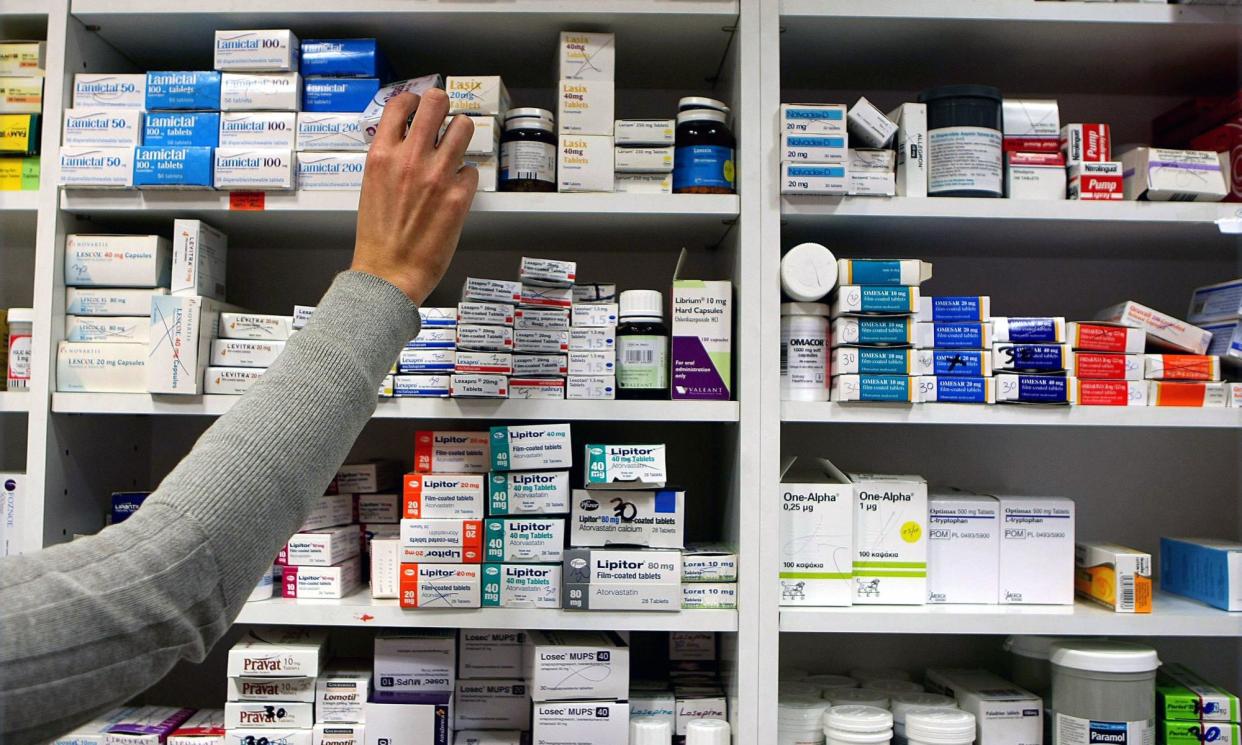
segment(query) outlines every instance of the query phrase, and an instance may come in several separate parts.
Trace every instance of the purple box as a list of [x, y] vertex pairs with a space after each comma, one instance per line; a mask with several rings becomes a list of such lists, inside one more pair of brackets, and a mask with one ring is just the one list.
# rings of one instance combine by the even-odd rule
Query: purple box
[[732, 339], [732, 285], [730, 281], [678, 280], [674, 281], [672, 299], [672, 362], [671, 399], [676, 400], [731, 400]]

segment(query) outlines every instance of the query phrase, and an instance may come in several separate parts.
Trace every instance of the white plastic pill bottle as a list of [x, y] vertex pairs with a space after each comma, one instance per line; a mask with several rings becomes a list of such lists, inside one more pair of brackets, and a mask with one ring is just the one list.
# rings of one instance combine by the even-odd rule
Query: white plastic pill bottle
[[933, 709], [957, 709], [957, 702], [952, 698], [935, 693], [919, 692], [896, 692], [891, 694], [890, 707], [894, 720], [894, 745], [900, 745], [907, 741], [906, 720], [909, 713], [916, 710]]
[[974, 714], [956, 709], [938, 708], [913, 709], [906, 715], [905, 730], [910, 745], [972, 745], [976, 736], [976, 720]]
[[726, 720], [712, 718], [691, 720], [687, 725], [685, 740], [685, 745], [731, 745], [731, 727]]
[[834, 706], [826, 714], [823, 721], [826, 745], [886, 745], [891, 742], [893, 718], [890, 712], [878, 707], [859, 705]]
[[849, 676], [860, 682], [859, 685], [865, 687], [869, 681], [876, 680], [911, 680], [912, 678], [909, 672], [904, 670], [893, 668], [855, 668], [849, 671]]
[[7, 315], [8, 332], [7, 343], [8, 360], [7, 369], [7, 390], [12, 391], [25, 391], [29, 389], [31, 373], [32, 345], [32, 332], [34, 316], [33, 308], [11, 308]]
[[838, 279], [838, 267], [836, 258], [830, 250], [821, 244], [813, 243], [803, 243], [792, 248], [783, 256], [780, 265], [780, 275], [782, 290], [792, 300], [798, 302], [817, 302], [828, 295], [834, 288]]
[[656, 717], [635, 717], [629, 721], [629, 745], [670, 745], [673, 735], [671, 726], [667, 719]]
[[1031, 635], [1017, 635], [1008, 637], [1004, 643], [1004, 648], [1009, 654], [1010, 672], [1009, 679], [1016, 685], [1048, 700], [1051, 688], [1051, 664], [1049, 660], [1051, 645], [1061, 641], [1072, 641], [1073, 637], [1066, 637]]
[[1051, 648], [1052, 677], [1053, 745], [1092, 745], [1099, 742], [1150, 743], [1155, 742], [1155, 689], [1156, 671], [1160, 664], [1156, 650], [1148, 646], [1127, 642], [1091, 639], [1057, 642]]
[[888, 695], [880, 692], [864, 688], [842, 689], [824, 691], [823, 696], [835, 707], [852, 705], [888, 709], [890, 702]]
[[920, 684], [907, 679], [871, 679], [861, 686], [867, 689], [891, 695], [897, 693], [915, 693], [924, 691], [924, 687]]
[[830, 336], [828, 319], [829, 305], [817, 303], [787, 303], [781, 305], [781, 328], [780, 383], [782, 401], [828, 401], [831, 383], [829, 365]]
[[819, 698], [795, 697], [782, 699], [778, 705], [778, 734], [777, 745], [824, 745], [825, 739], [823, 728], [823, 718], [829, 708], [828, 702]]
[[829, 692], [846, 689], [853, 689], [858, 687], [858, 682], [852, 678], [844, 675], [828, 674], [815, 674], [807, 677], [803, 682], [818, 688], [822, 697], [826, 698]]

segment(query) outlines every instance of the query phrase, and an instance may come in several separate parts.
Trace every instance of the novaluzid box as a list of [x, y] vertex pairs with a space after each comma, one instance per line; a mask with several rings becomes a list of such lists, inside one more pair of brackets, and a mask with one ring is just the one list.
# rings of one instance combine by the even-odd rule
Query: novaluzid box
[[464, 564], [432, 563], [416, 564], [402, 563], [399, 576], [399, 599], [401, 608], [481, 608], [481, 580], [482, 570], [480, 564]]
[[200, 295], [222, 301], [226, 295], [227, 235], [199, 220], [176, 219], [173, 224], [172, 265], [170, 291], [177, 295]]
[[530, 516], [514, 518], [489, 518], [484, 521], [484, 532], [483, 543], [486, 561], [490, 563], [511, 562], [560, 563], [564, 555], [566, 519], [559, 517]]
[[215, 149], [214, 160], [214, 187], [221, 190], [270, 191], [293, 190], [296, 185], [296, 168], [293, 150], [284, 148], [222, 148]]
[[847, 477], [826, 460], [819, 460], [814, 468], [792, 469], [787, 465], [781, 479], [780, 571], [781, 606], [849, 606], [853, 603], [854, 518], [854, 487]]
[[387, 64], [375, 38], [352, 38], [348, 39], [305, 39], [301, 45], [300, 71], [305, 76], [367, 77], [383, 77], [387, 71]]
[[589, 489], [626, 489], [663, 488], [668, 480], [664, 444], [637, 445], [595, 445], [589, 444], [584, 447], [584, 486]]
[[336, 474], [337, 489], [343, 493], [376, 493], [385, 492], [396, 487], [401, 475], [401, 467], [399, 462], [390, 460], [375, 460], [367, 462], [341, 465]]
[[321, 530], [294, 534], [281, 550], [275, 563], [282, 566], [299, 566], [328, 567], [340, 564], [360, 553], [359, 527], [355, 525], [342, 525]]
[[135, 147], [121, 147], [65, 146], [60, 149], [59, 184], [66, 187], [83, 188], [128, 189], [134, 187], [134, 163]]
[[204, 372], [209, 363], [228, 366], [228, 362], [209, 362], [215, 357], [212, 339], [218, 326], [219, 314], [233, 308], [213, 299], [194, 295], [157, 295], [152, 296], [148, 305], [150, 315], [149, 334], [149, 359], [147, 367], [147, 389], [152, 393], [197, 395], [201, 393]]
[[1033, 497], [999, 496], [1001, 519], [998, 602], [1002, 605], [1072, 605], [1074, 601], [1075, 504], [1071, 499], [1056, 497]]
[[562, 567], [558, 565], [545, 565], [521, 563], [488, 563], [483, 566], [483, 581], [481, 598], [483, 607], [532, 608], [561, 608]]
[[220, 118], [219, 147], [258, 148], [294, 148], [296, 143], [296, 124], [297, 114], [293, 112], [269, 111], [241, 111], [223, 113]]
[[576, 547], [637, 546], [649, 548], [684, 548], [684, 491], [665, 489], [653, 491], [607, 491], [573, 490], [570, 544]]
[[229, 729], [248, 728], [262, 729], [311, 728], [315, 722], [312, 703], [302, 702], [283, 702], [278, 706], [273, 706], [263, 702], [239, 701], [227, 701], [224, 709], [225, 727]]
[[127, 110], [86, 107], [69, 109], [64, 112], [63, 129], [63, 144], [73, 146], [133, 147], [142, 142], [144, 112], [139, 109]]
[[146, 108], [146, 90], [147, 78], [146, 74], [79, 73], [74, 75], [73, 108], [84, 108], [132, 109], [139, 110]]
[[70, 286], [88, 286], [153, 288], [168, 286], [171, 263], [171, 245], [168, 239], [153, 235], [72, 234], [66, 237], [65, 258], [65, 285]]
[[567, 630], [563, 631], [527, 631], [528, 641], [524, 648], [522, 677], [529, 683], [532, 700], [536, 702], [584, 700], [625, 700], [629, 694], [630, 666], [630, 649], [616, 632], [604, 631]]
[[221, 116], [219, 112], [187, 111], [167, 111], [165, 112], [150, 112], [146, 115], [142, 130], [142, 144], [149, 147], [215, 147], [219, 145]]
[[1157, 674], [1156, 686], [1159, 716], [1167, 721], [1215, 723], [1238, 722], [1242, 713], [1237, 696], [1217, 686], [1180, 663], [1163, 664]]
[[999, 502], [991, 496], [962, 493], [930, 494], [928, 504], [928, 588], [927, 603], [932, 604], [996, 604], [998, 595], [998, 566], [1000, 531]]
[[290, 30], [216, 30], [214, 43], [214, 70], [258, 71], [287, 71], [299, 69], [299, 40]]
[[570, 424], [540, 424], [534, 425], [491, 427], [490, 432], [490, 470], [503, 471], [570, 468], [572, 464], [570, 429]]
[[327, 633], [321, 630], [292, 627], [255, 627], [250, 629], [233, 646], [228, 653], [226, 674], [230, 677], [296, 678], [318, 676], [325, 661], [327, 649]]
[[1163, 591], [1186, 596], [1227, 611], [1242, 611], [1242, 543], [1212, 539], [1162, 537], [1160, 547], [1160, 584]]
[[415, 439], [414, 471], [421, 473], [481, 473], [490, 470], [491, 457], [490, 436], [488, 432], [436, 431], [416, 431]]
[[671, 310], [672, 328], [672, 364], [671, 397], [675, 400], [731, 400], [732, 338], [732, 282], [678, 279], [673, 282]]
[[681, 555], [679, 551], [644, 549], [635, 550], [573, 548], [565, 550], [563, 572], [564, 584], [562, 594], [567, 609], [590, 610], [675, 611], [681, 608]]
[[838, 273], [840, 285], [849, 285], [919, 286], [923, 282], [932, 279], [933, 264], [917, 259], [838, 259]]
[[145, 107], [148, 111], [171, 110], [219, 110], [221, 101], [221, 73], [213, 71], [153, 71], [146, 74]]
[[363, 135], [360, 114], [347, 112], [312, 112], [304, 111], [297, 114], [296, 146], [298, 151], [366, 151], [370, 145]]
[[167, 290], [163, 288], [150, 289], [74, 288], [66, 288], [66, 314], [86, 316], [141, 316], [149, 318], [152, 310], [152, 301], [154, 297], [167, 294]]
[[403, 482], [403, 518], [414, 518], [480, 519], [484, 518], [484, 488], [485, 476], [469, 474], [414, 474], [405, 475]]
[[1078, 595], [1121, 613], [1150, 613], [1152, 609], [1152, 558], [1150, 554], [1116, 544], [1093, 542], [1078, 542], [1075, 551], [1075, 591]]
[[855, 491], [853, 576], [854, 578], [854, 604], [891, 604], [922, 605], [927, 598], [927, 484], [921, 477], [904, 475], [848, 474]]
[[140, 146], [133, 150], [133, 186], [142, 189], [166, 188], [171, 189], [213, 189], [213, 147], [154, 147]]

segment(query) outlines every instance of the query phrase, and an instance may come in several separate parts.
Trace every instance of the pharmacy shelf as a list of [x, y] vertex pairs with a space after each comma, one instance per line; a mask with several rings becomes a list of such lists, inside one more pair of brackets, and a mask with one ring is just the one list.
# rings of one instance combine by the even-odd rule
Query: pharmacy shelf
[[[665, 246], [680, 241], [714, 242], [739, 213], [739, 197], [732, 195], [572, 194], [481, 193], [476, 196], [465, 231], [470, 238], [511, 239], [516, 231], [538, 230], [542, 234], [593, 231], [623, 231], [636, 238], [634, 246], [645, 245], [641, 238], [660, 239]], [[357, 192], [303, 191], [265, 194], [260, 210], [252, 201], [236, 202], [229, 193], [206, 191], [120, 191], [63, 190], [60, 197], [63, 210], [98, 220], [167, 220], [177, 218], [194, 218], [208, 221], [225, 231], [241, 233], [256, 226], [305, 236], [336, 237], [353, 235], [359, 196]]]
[[[386, 399], [380, 401], [374, 416], [378, 418], [411, 419], [455, 419], [606, 421], [734, 422], [740, 417], [738, 402], [646, 401], [583, 401], [432, 399]], [[229, 410], [240, 397], [219, 395], [191, 396], [154, 396], [146, 394], [55, 393], [51, 409], [55, 413], [94, 414], [218, 416]]]
[[48, 0], [6, 0], [0, 7], [0, 21], [6, 21], [16, 18], [23, 18], [46, 17], [48, 13]]
[[594, 628], [641, 631], [704, 631], [730, 632], [738, 629], [738, 612], [731, 610], [700, 610], [671, 613], [645, 612], [580, 612], [551, 609], [440, 609], [402, 610], [396, 600], [378, 600], [371, 598], [369, 590], [364, 589], [342, 600], [275, 599], [246, 603], [235, 623], [252, 624], [444, 628], [568, 629]]
[[28, 212], [32, 218], [37, 210], [39, 191], [0, 191], [0, 212]]
[[23, 413], [29, 411], [31, 394], [27, 392], [23, 393], [15, 392], [0, 392], [0, 413], [10, 413], [14, 412]]
[[954, 80], [979, 80], [980, 64], [986, 62], [986, 82], [1012, 90], [1057, 92], [1061, 94], [1094, 92], [1163, 93], [1182, 96], [1230, 89], [1235, 77], [1242, 8], [1197, 5], [1067, 2], [1036, 2], [1029, 0], [889, 0], [879, 4], [868, 0], [781, 0], [781, 23], [785, 33], [781, 39], [782, 86], [795, 88], [824, 69], [850, 70], [848, 86], [856, 90], [888, 90], [899, 84], [913, 90]]
[[1149, 614], [1122, 614], [1082, 600], [1072, 606], [941, 605], [929, 606], [858, 606], [843, 608], [783, 608], [780, 613], [781, 632], [893, 634], [1025, 634], [1205, 637], [1242, 637], [1242, 614], [1225, 612], [1188, 599], [1157, 592], [1153, 601], [1153, 612]]
[[1242, 429], [1242, 408], [1112, 407], [1086, 406], [980, 405], [929, 403], [910, 405], [858, 402], [845, 403], [826, 402], [782, 402], [781, 421], [792, 423], [902, 424], [1034, 426], [1182, 428], [1223, 428]]

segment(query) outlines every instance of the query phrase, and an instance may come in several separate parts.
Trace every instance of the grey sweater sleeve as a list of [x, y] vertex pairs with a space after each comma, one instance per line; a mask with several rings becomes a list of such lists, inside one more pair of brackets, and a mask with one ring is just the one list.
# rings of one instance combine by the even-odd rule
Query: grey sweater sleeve
[[40, 743], [63, 733], [109, 707], [123, 703], [159, 680], [180, 658], [199, 662], [229, 627], [283, 543], [299, 527], [311, 500], [322, 494], [376, 407], [377, 388], [404, 343], [418, 334], [418, 310], [402, 291], [373, 275], [349, 271], [338, 276], [305, 329], [295, 335], [280, 358], [236, 405], [201, 437], [193, 449], [130, 519], [95, 535], [28, 555], [0, 560], [0, 743]]

